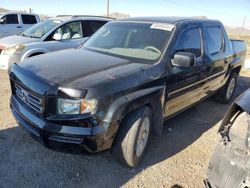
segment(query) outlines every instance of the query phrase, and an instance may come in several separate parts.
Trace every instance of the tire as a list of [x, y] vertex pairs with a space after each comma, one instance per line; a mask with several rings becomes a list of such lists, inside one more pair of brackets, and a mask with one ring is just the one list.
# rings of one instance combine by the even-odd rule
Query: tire
[[137, 166], [145, 154], [150, 138], [152, 129], [152, 112], [150, 108], [146, 106], [144, 106], [128, 114], [122, 122], [118, 131], [112, 148], [112, 152], [115, 158], [120, 162], [126, 166], [133, 167]]
[[237, 73], [233, 72], [232, 72], [229, 78], [224, 86], [216, 93], [214, 97], [215, 101], [221, 103], [225, 104], [229, 103], [232, 98], [233, 95], [237, 84], [237, 77], [238, 77]]

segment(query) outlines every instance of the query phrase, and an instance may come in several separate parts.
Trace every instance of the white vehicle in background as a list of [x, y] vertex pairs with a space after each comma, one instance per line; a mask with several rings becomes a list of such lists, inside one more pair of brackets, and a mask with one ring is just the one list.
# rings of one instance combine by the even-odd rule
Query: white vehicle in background
[[0, 17], [0, 38], [6, 37], [12, 35], [14, 35], [20, 33], [24, 31], [35, 24], [41, 21], [38, 15], [34, 14], [25, 13], [13, 12], [7, 12], [9, 13], [1, 14]]
[[111, 20], [110, 18], [95, 16], [62, 16], [46, 20], [37, 24], [18, 35], [15, 35], [0, 39], [0, 69], [4, 69], [6, 70], [14, 63], [18, 63], [27, 58], [34, 56], [39, 55], [50, 52], [72, 48], [77, 48], [81, 46], [88, 38], [90, 36], [106, 23]]

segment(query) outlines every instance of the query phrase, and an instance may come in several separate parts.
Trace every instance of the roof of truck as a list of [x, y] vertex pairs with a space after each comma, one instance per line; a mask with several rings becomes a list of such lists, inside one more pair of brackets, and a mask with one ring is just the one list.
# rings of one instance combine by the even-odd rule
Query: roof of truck
[[179, 22], [192, 22], [192, 21], [197, 23], [198, 22], [219, 22], [218, 20], [214, 20], [201, 18], [189, 17], [177, 17], [174, 16], [170, 17], [137, 17], [122, 19], [122, 21], [130, 21], [147, 22], [153, 22], [164, 23], [175, 24]]
[[0, 15], [14, 14], [18, 14], [31, 15], [38, 15], [34, 13], [30, 13], [22, 11], [11, 11], [9, 12], [4, 12], [0, 13]]

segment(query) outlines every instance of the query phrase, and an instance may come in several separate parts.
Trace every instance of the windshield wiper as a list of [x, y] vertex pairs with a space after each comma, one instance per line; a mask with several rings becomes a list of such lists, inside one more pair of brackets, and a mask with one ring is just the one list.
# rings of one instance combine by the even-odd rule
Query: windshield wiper
[[21, 36], [32, 38], [31, 37], [23, 33], [20, 33], [16, 35]]
[[40, 37], [29, 35], [22, 33], [18, 34], [25, 37], [34, 38], [40, 38]]

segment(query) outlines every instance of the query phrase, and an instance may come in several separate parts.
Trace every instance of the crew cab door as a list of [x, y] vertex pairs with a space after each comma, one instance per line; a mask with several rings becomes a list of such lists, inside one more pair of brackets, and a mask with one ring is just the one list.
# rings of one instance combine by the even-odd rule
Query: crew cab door
[[[204, 76], [204, 73], [200, 69], [201, 66], [203, 66], [203, 48], [202, 31], [199, 26], [193, 26], [187, 28], [180, 33], [176, 43], [174, 51], [172, 55], [172, 69], [170, 70], [170, 74], [168, 78], [167, 85], [167, 97], [166, 95], [167, 101], [165, 107], [165, 116], [167, 117], [179, 111], [184, 109], [194, 103], [200, 100], [204, 95], [202, 87], [204, 82], [200, 82]], [[178, 52], [183, 52], [193, 54], [195, 58], [194, 65], [189, 67], [185, 67], [177, 66], [173, 65], [173, 60], [176, 54], [180, 53]]]
[[17, 34], [21, 32], [22, 32], [22, 26], [20, 22], [17, 14], [8, 14], [6, 15], [1, 18], [0, 25], [0, 38], [2, 38], [8, 36]]
[[213, 92], [219, 88], [224, 84], [226, 80], [224, 78], [229, 65], [230, 57], [226, 52], [226, 49], [224, 33], [221, 26], [219, 25], [211, 25], [207, 24], [204, 26], [205, 42], [204, 40], [205, 45], [206, 63], [204, 63], [204, 65], [203, 69], [205, 69], [207, 76], [206, 92]]

